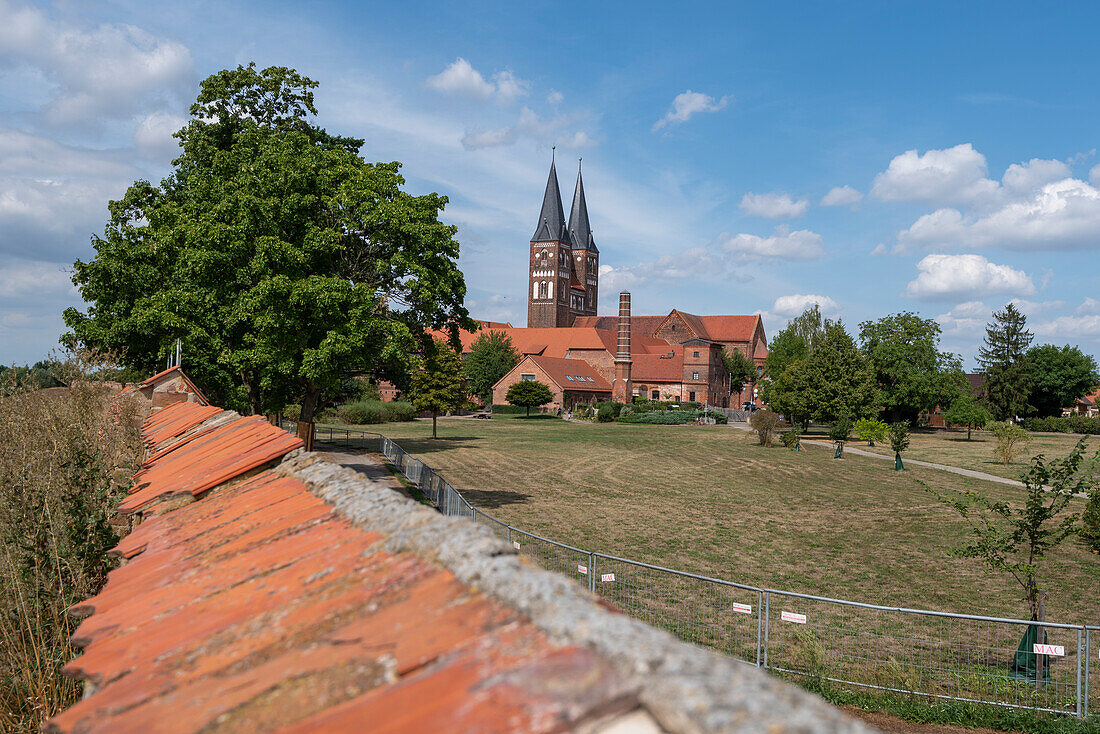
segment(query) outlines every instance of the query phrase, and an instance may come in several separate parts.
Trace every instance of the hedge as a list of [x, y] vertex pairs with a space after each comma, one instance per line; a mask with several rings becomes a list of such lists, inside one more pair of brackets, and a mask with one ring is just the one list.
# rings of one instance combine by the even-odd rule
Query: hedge
[[1091, 418], [1083, 416], [1028, 418], [1024, 420], [1024, 426], [1028, 431], [1043, 432], [1072, 433], [1100, 435], [1100, 418]]
[[416, 416], [417, 412], [413, 405], [407, 402], [397, 401], [387, 402], [375, 400], [362, 400], [339, 406], [336, 411], [336, 415], [341, 422], [352, 424], [373, 424], [413, 420]]

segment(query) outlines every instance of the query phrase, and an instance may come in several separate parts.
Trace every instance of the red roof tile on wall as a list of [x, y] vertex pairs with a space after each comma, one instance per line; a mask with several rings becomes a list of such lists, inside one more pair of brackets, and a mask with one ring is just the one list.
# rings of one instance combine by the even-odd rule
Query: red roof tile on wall
[[[518, 612], [459, 582], [450, 571], [418, 555], [384, 550], [381, 535], [358, 528], [340, 516], [298, 480], [268, 470], [164, 514], [146, 518], [114, 551], [130, 561], [110, 574], [104, 590], [73, 609], [88, 616], [73, 636], [82, 651], [64, 670], [92, 683], [92, 694], [46, 723], [47, 732], [250, 731], [400, 732], [409, 731], [561, 731], [593, 709], [606, 709], [616, 673], [596, 654], [574, 645], [556, 644]], [[137, 498], [214, 486], [297, 444], [273, 435], [282, 432], [258, 418], [239, 419], [153, 456], [128, 504], [135, 510], [148, 504]]]
[[144, 439], [147, 445], [155, 445], [180, 435], [223, 411], [215, 406], [207, 406], [197, 403], [177, 403], [152, 414], [145, 422], [142, 427]]

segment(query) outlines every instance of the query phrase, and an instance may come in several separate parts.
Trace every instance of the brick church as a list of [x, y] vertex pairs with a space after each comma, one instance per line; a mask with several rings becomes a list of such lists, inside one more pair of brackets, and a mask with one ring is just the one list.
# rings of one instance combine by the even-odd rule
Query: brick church
[[[482, 329], [506, 332], [524, 359], [494, 387], [493, 403], [503, 403], [509, 385], [524, 378], [545, 381], [555, 394], [554, 408], [568, 409], [577, 403], [612, 397], [629, 402], [632, 395], [652, 399], [708, 402], [714, 406], [738, 408], [746, 401], [756, 402], [755, 382], [745, 385], [740, 393], [731, 394], [729, 376], [721, 356], [724, 350], [738, 349], [754, 362], [760, 377], [767, 352], [766, 337], [760, 315], [695, 315], [675, 309], [660, 316], [633, 316], [630, 312], [630, 293], [620, 294], [619, 316], [597, 316], [599, 288], [599, 253], [591, 227], [581, 172], [578, 173], [569, 216], [565, 218], [555, 165], [552, 161], [537, 225], [529, 245], [528, 328], [515, 328], [509, 324], [482, 322]], [[477, 334], [461, 332], [463, 350], [467, 353]]]

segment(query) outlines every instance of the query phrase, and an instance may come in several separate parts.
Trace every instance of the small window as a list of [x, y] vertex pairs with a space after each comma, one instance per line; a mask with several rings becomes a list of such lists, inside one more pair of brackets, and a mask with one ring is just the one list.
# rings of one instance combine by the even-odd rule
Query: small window
[[697, 372], [693, 372], [693, 376], [692, 379], [695, 380], [699, 380], [699, 373]]
[[521, 374], [521, 381], [536, 381], [536, 374]]
[[693, 354], [693, 356], [697, 358], [700, 356], [700, 352], [696, 351], [694, 351]]
[[570, 381], [576, 381], [574, 377], [571, 375], [566, 375], [567, 379]]
[[651, 399], [655, 400], [659, 399], [659, 391], [654, 389], [651, 393]]
[[689, 401], [694, 402], [696, 393], [694, 391], [690, 391], [692, 392], [689, 392]]

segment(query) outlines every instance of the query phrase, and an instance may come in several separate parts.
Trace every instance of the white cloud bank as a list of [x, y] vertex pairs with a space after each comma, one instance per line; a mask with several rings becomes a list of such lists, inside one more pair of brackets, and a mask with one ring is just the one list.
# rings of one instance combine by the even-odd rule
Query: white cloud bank
[[1066, 250], [1100, 248], [1100, 188], [1074, 177], [1064, 161], [1040, 159], [1009, 165], [999, 181], [989, 178], [986, 158], [968, 143], [941, 150], [930, 150], [922, 154], [913, 149], [893, 158], [886, 171], [876, 175], [870, 194], [883, 201], [918, 201], [941, 205], [937, 210], [924, 215], [896, 236], [899, 253], [914, 249], [983, 248]]
[[53, 85], [49, 102], [43, 112], [47, 122], [60, 125], [91, 124], [97, 118], [127, 119], [140, 110], [178, 101], [188, 95], [196, 74], [190, 50], [181, 43], [155, 36], [137, 27], [121, 24], [103, 24], [94, 28], [80, 29], [54, 20], [40, 9], [6, 0], [0, 0], [0, 68], [32, 68]]
[[459, 57], [438, 74], [428, 77], [425, 83], [431, 89], [444, 94], [462, 96], [485, 101], [493, 99], [501, 103], [509, 103], [529, 93], [529, 83], [517, 77], [509, 70], [498, 71], [493, 74], [491, 83], [464, 58]]
[[827, 296], [815, 294], [793, 294], [780, 297], [776, 299], [771, 310], [774, 314], [788, 318], [800, 315], [804, 311], [816, 304], [824, 314], [837, 314], [840, 310], [839, 306], [835, 300]]
[[952, 255], [942, 254], [934, 254], [924, 257], [917, 265], [919, 275], [908, 284], [905, 296], [923, 300], [973, 300], [992, 295], [1024, 296], [1033, 294], [1036, 290], [1031, 277], [1024, 272], [1005, 265], [996, 264], [979, 255], [973, 254]]
[[810, 205], [806, 199], [793, 199], [788, 194], [772, 193], [757, 194], [749, 191], [743, 197], [740, 203], [740, 208], [749, 215], [772, 219], [789, 219], [803, 216]]
[[525, 106], [521, 111], [516, 123], [505, 127], [479, 131], [467, 131], [460, 141], [465, 149], [472, 150], [511, 145], [524, 136], [545, 144], [550, 143], [569, 149], [580, 149], [593, 146], [597, 143], [584, 131], [570, 132], [564, 129], [574, 123], [576, 118], [564, 115], [560, 115], [547, 119], [540, 118], [537, 113]]
[[652, 128], [655, 132], [670, 124], [679, 124], [687, 121], [697, 114], [703, 112], [714, 112], [723, 109], [732, 101], [732, 97], [727, 95], [717, 99], [708, 95], [688, 90], [675, 97], [670, 108], [664, 117], [656, 122]]
[[727, 232], [719, 236], [718, 243], [722, 250], [748, 257], [796, 260], [809, 260], [825, 256], [821, 235], [808, 230], [800, 230], [790, 231], [788, 227], [780, 224], [771, 236], [765, 237], [743, 233], [731, 236]]

